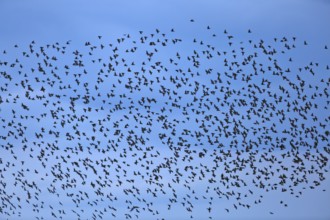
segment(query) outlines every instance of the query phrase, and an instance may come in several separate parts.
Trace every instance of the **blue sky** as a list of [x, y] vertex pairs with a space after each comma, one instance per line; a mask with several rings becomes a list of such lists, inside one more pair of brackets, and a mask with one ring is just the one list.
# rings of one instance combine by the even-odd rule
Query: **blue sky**
[[[330, 48], [330, 31], [328, 27], [330, 18], [330, 1], [322, 0], [272, 0], [264, 1], [258, 0], [246, 1], [242, 0], [226, 1], [153, 1], [149, 0], [135, 1], [40, 1], [0, 0], [0, 19], [2, 20], [0, 32], [0, 51], [6, 50], [7, 53], [0, 56], [0, 60], [12, 62], [19, 57], [30, 82], [35, 78], [29, 70], [44, 61], [35, 57], [22, 58], [22, 51], [29, 51], [29, 44], [35, 40], [35, 50], [57, 42], [62, 46], [66, 46], [68, 53], [62, 55], [54, 50], [47, 50], [49, 55], [58, 57], [57, 66], [71, 65], [74, 58], [71, 52], [78, 50], [82, 53], [88, 74], [81, 78], [81, 83], [88, 83], [91, 88], [98, 84], [96, 75], [102, 66], [96, 59], [101, 58], [105, 60], [113, 54], [112, 49], [95, 49], [92, 56], [88, 56], [89, 49], [83, 45], [88, 41], [97, 46], [111, 43], [115, 45], [117, 39], [130, 33], [131, 39], [118, 46], [122, 57], [129, 63], [134, 62], [139, 65], [145, 58], [144, 50], [150, 50], [147, 46], [139, 45], [139, 51], [134, 54], [124, 54], [123, 50], [134, 47], [133, 40], [140, 41], [140, 30], [146, 35], [154, 34], [157, 28], [169, 38], [176, 37], [182, 39], [182, 43], [170, 44], [154, 57], [165, 64], [179, 52], [183, 58], [177, 61], [180, 68], [185, 69], [191, 64], [185, 59], [195, 49], [201, 53], [207, 47], [190, 43], [195, 39], [213, 45], [220, 51], [226, 51], [230, 54], [226, 57], [231, 63], [230, 50], [227, 37], [223, 33], [225, 29], [233, 37], [234, 47], [238, 52], [243, 41], [247, 53], [255, 51], [252, 45], [248, 46], [249, 39], [258, 44], [261, 39], [279, 51], [284, 48], [282, 43], [274, 43], [274, 39], [297, 37], [297, 48], [275, 56], [281, 65], [295, 70], [316, 61], [321, 65], [315, 68], [315, 77], [302, 72], [301, 77], [309, 84], [328, 90], [324, 83], [319, 83], [320, 79], [329, 79], [329, 71], [325, 71], [325, 66], [329, 64], [329, 50], [324, 50], [325, 44]], [[9, 82], [8, 91], [1, 92], [1, 100], [10, 100], [10, 104], [0, 103], [1, 118], [9, 122], [22, 123], [28, 127], [24, 134], [29, 144], [29, 150], [34, 149], [33, 142], [45, 147], [47, 143], [54, 143], [60, 147], [47, 161], [47, 170], [29, 154], [38, 155], [40, 148], [34, 152], [21, 151], [22, 143], [11, 136], [1, 140], [0, 157], [3, 162], [0, 166], [2, 176], [0, 180], [7, 185], [0, 194], [2, 199], [14, 193], [23, 198], [26, 194], [23, 187], [13, 186], [15, 179], [12, 174], [22, 169], [30, 168], [32, 172], [25, 171], [24, 179], [30, 182], [34, 181], [42, 191], [38, 198], [46, 203], [39, 213], [32, 212], [32, 204], [11, 199], [17, 205], [21, 204], [21, 218], [16, 213], [10, 216], [0, 213], [0, 219], [32, 219], [43, 216], [51, 220], [50, 207], [66, 210], [63, 219], [75, 219], [76, 215], [70, 210], [75, 210], [79, 213], [84, 210], [82, 219], [91, 219], [92, 213], [109, 205], [117, 208], [117, 219], [124, 219], [126, 208], [124, 188], [131, 188], [132, 184], [104, 189], [105, 193], [112, 193], [120, 199], [114, 203], [97, 201], [97, 207], [91, 207], [86, 200], [76, 207], [66, 193], [90, 192], [91, 188], [78, 183], [77, 189], [61, 190], [61, 181], [57, 181], [50, 175], [51, 167], [55, 173], [67, 169], [72, 176], [80, 180], [73, 172], [74, 167], [63, 162], [62, 156], [71, 154], [63, 151], [67, 147], [74, 147], [80, 143], [85, 150], [78, 155], [72, 154], [70, 161], [89, 158], [94, 163], [104, 158], [104, 154], [91, 149], [92, 154], [88, 154], [89, 141], [67, 141], [65, 137], [58, 138], [52, 134], [44, 135], [43, 140], [37, 139], [34, 134], [44, 128], [48, 131], [57, 129], [52, 127], [54, 121], [49, 115], [37, 123], [34, 119], [26, 120], [13, 117], [12, 109], [21, 114], [26, 114], [14, 100], [17, 94], [20, 98], [18, 103], [23, 102], [30, 106], [29, 116], [41, 117], [43, 113], [59, 107], [65, 110], [58, 115], [68, 118], [65, 114], [70, 111], [70, 101], [67, 97], [75, 95], [72, 90], [59, 90], [58, 85], [71, 85], [75, 83], [72, 75], [62, 77], [63, 82], [54, 87], [46, 86], [47, 92], [61, 95], [62, 99], [48, 98], [51, 103], [61, 102], [53, 106], [43, 107], [41, 102], [33, 102], [23, 98], [27, 91], [13, 83], [19, 83], [24, 78], [11, 68], [2, 66], [0, 71], [6, 71], [13, 77], [13, 81]], [[252, 204], [262, 194], [262, 202], [249, 208], [232, 209], [236, 200], [214, 199], [212, 206], [212, 219], [330, 219], [330, 175], [325, 173], [326, 180], [320, 186], [313, 190], [307, 188], [299, 198], [279, 191], [265, 192], [259, 189], [254, 189], [255, 195], [245, 201]], [[101, 111], [102, 101], [98, 99], [86, 105], [81, 100], [77, 102], [75, 108], [78, 115], [84, 115], [84, 108], [91, 107], [99, 112], [86, 113], [89, 121], [95, 122], [107, 118], [111, 109], [122, 100], [125, 107], [130, 106], [130, 99], [122, 99], [118, 96], [125, 94], [133, 100], [138, 100], [146, 95], [155, 99], [164, 104], [168, 100], [157, 93], [146, 90], [130, 94], [118, 84], [115, 90], [116, 97], [110, 100], [106, 110]], [[158, 218], [173, 219], [189, 219], [190, 214], [179, 204], [173, 206], [172, 211], [167, 211], [168, 196], [161, 196], [154, 198], [147, 193], [148, 186], [143, 181], [133, 184], [136, 188], [140, 189], [144, 198], [154, 204], [153, 208], [162, 214]], [[148, 158], [157, 151], [162, 155], [150, 167], [155, 167], [161, 158], [171, 157], [172, 152], [163, 146], [156, 134], [163, 132], [170, 136], [169, 132], [162, 129], [160, 123], [154, 123], [146, 145], [155, 146]], [[143, 156], [143, 152], [137, 151], [128, 153], [128, 159], [120, 158], [123, 148], [115, 152], [111, 152], [110, 158], [117, 158], [128, 174], [127, 179], [136, 178], [131, 174], [138, 169], [145, 173], [144, 167], [123, 165], [124, 160], [129, 164], [134, 162], [134, 152], [139, 157]], [[111, 112], [111, 123], [117, 122], [125, 134], [129, 131], [124, 129], [126, 121], [133, 128], [138, 125], [133, 119], [139, 111], [132, 113], [127, 121], [124, 116], [128, 114], [127, 110]], [[208, 199], [195, 201], [193, 214], [196, 219], [208, 219]], [[201, 71], [208, 68], [223, 72], [226, 68], [218, 64], [224, 60], [210, 60], [202, 58]], [[110, 129], [108, 138], [97, 132], [95, 137], [101, 141], [100, 148], [104, 147], [109, 139], [116, 143], [116, 137], [110, 135], [114, 132], [112, 123], [104, 126]], [[190, 163], [182, 161], [176, 166], [181, 169], [186, 165], [212, 164], [212, 156], [198, 159]], [[208, 184], [207, 180], [189, 184], [201, 198]], [[325, 120], [329, 115], [327, 110], [319, 108], [313, 111], [326, 125], [326, 129], [318, 128], [322, 132], [329, 129], [329, 125]], [[106, 83], [99, 86], [99, 92], [105, 96], [112, 84], [118, 83], [107, 78]], [[191, 192], [181, 184], [174, 184], [177, 192], [183, 199]], [[9, 150], [4, 150], [8, 143], [12, 144], [15, 152], [20, 161], [25, 161], [25, 165], [17, 164]], [[180, 110], [175, 110], [167, 115], [169, 121], [183, 119]], [[88, 134], [93, 132], [90, 123], [79, 123], [79, 131]], [[177, 126], [178, 131], [188, 128], [195, 130], [200, 129], [192, 121]], [[77, 120], [72, 120], [61, 129], [61, 135], [71, 131]], [[270, 75], [265, 78], [271, 81], [275, 93], [282, 82]], [[320, 97], [310, 101], [322, 107], [328, 106], [326, 97]], [[206, 144], [207, 140], [198, 141], [193, 138], [187, 139], [197, 150], [201, 150], [201, 143]], [[208, 81], [216, 75], [196, 77], [197, 82], [211, 86]], [[32, 87], [36, 89], [31, 95], [42, 95], [40, 83], [32, 82]], [[171, 183], [172, 175], [163, 171], [163, 183]], [[266, 56], [261, 55], [256, 60], [266, 66], [270, 64]], [[91, 168], [85, 171], [91, 182], [97, 178]], [[138, 115], [144, 124], [148, 115], [145, 109]], [[153, 215], [143, 212], [139, 219], [155, 219]], [[152, 111], [160, 112], [162, 104], [151, 104]], [[0, 132], [2, 137], [15, 130], [7, 127]], [[52, 186], [58, 190], [59, 195], [47, 193]], [[184, 96], [181, 102], [186, 104], [192, 102], [189, 96]], [[305, 160], [306, 169], [318, 162]], [[241, 90], [245, 85], [233, 83], [231, 87]], [[287, 76], [296, 83], [296, 71]], [[101, 199], [91, 192], [89, 201]], [[265, 94], [261, 94], [258, 98], [273, 101]], [[77, 86], [79, 94], [86, 94], [82, 86]], [[329, 147], [329, 141], [322, 141], [320, 147]], [[80, 69], [72, 66], [71, 73], [79, 73]], [[288, 122], [282, 125], [278, 124], [279, 130], [289, 126]], [[306, 125], [318, 125], [308, 118]], [[126, 67], [119, 65], [117, 71], [126, 71]], [[260, 168], [268, 166], [267, 162], [260, 162]], [[255, 84], [261, 83], [261, 78], [255, 77]], [[221, 139], [226, 146], [232, 140]], [[0, 85], [4, 86], [5, 81], [2, 74]], [[45, 81], [49, 75], [38, 76]], [[165, 188], [167, 195], [171, 193], [171, 188]], [[306, 89], [305, 93], [309, 95], [314, 91]], [[313, 143], [313, 138], [306, 138], [307, 142]], [[310, 175], [310, 182], [318, 177]], [[232, 190], [246, 192], [246, 188]], [[274, 152], [275, 157], [281, 157], [279, 152]], [[252, 127], [250, 122], [246, 120], [244, 124]], [[281, 200], [289, 205], [283, 208]], [[97, 92], [92, 90], [91, 95], [97, 96]], [[110, 219], [111, 215], [106, 214], [104, 219]], [[251, 177], [241, 177], [249, 182]], [[230, 214], [226, 212], [225, 208], [231, 208]], [[292, 112], [287, 115], [294, 117], [296, 113]], [[172, 66], [168, 68], [174, 72], [176, 68]], [[161, 72], [159, 76], [167, 76], [165, 72]], [[149, 78], [156, 81], [155, 74]], [[243, 115], [245, 109], [238, 108]], [[141, 67], [132, 65], [133, 70]], [[244, 70], [251, 71], [251, 65]], [[208, 113], [218, 115], [213, 110]], [[293, 63], [287, 61], [291, 56]], [[308, 46], [303, 46], [306, 39]], [[297, 97], [291, 96], [292, 102]], [[32, 171], [39, 171], [38, 176]], [[207, 195], [214, 197], [214, 192]], [[2, 120], [0, 126], [6, 125]], [[122, 171], [117, 175], [125, 175]], [[253, 30], [250, 35], [248, 29]]]

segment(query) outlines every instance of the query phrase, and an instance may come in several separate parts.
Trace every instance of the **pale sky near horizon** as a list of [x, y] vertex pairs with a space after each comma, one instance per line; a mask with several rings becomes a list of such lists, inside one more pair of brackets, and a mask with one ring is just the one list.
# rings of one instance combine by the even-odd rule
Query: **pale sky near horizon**
[[[183, 39], [190, 39], [195, 37], [199, 39], [209, 39], [210, 37], [205, 30], [208, 25], [219, 35], [225, 30], [233, 36], [236, 42], [247, 41], [251, 35], [256, 42], [263, 38], [267, 42], [271, 42], [274, 38], [295, 37], [301, 42], [308, 41], [309, 47], [303, 51], [292, 52], [295, 61], [308, 64], [311, 60], [330, 65], [330, 1], [326, 0], [257, 0], [205, 1], [192, 0], [174, 1], [146, 0], [132, 1], [124, 0], [118, 1], [94, 0], [96, 1], [78, 0], [67, 1], [63, 0], [52, 1], [44, 0], [0, 0], [0, 52], [6, 50], [9, 57], [13, 58], [18, 55], [12, 47], [16, 44], [25, 49], [34, 40], [38, 46], [59, 42], [63, 45], [67, 40], [71, 42], [71, 49], [78, 48], [87, 41], [96, 42], [101, 35], [103, 41], [110, 41], [126, 34], [137, 36], [140, 31], [150, 33], [158, 29], [162, 32], [168, 33], [173, 28], [178, 36]], [[263, 193], [263, 202], [248, 209], [240, 209], [229, 214], [219, 211], [212, 219], [279, 219], [316, 219], [323, 220], [330, 219], [330, 174], [326, 173], [326, 180], [316, 190], [306, 189], [300, 199], [276, 192]], [[22, 218], [0, 215], [0, 219], [35, 219], [34, 215], [29, 206], [24, 206], [21, 211]], [[179, 205], [164, 219], [185, 219], [188, 215], [182, 213]], [[203, 208], [196, 207], [196, 219], [207, 219], [203, 212], [198, 212]], [[0, 159], [6, 160], [9, 153], [0, 147]], [[7, 110], [5, 104], [0, 104], [0, 114], [5, 114]], [[278, 201], [284, 197], [289, 206], [285, 208]], [[2, 178], [2, 182], [13, 184], [13, 178]], [[218, 200], [216, 206], [227, 205], [226, 201]], [[45, 219], [49, 219], [49, 207], [45, 212]], [[139, 219], [153, 219], [153, 216], [143, 216]], [[125, 204], [118, 203], [118, 209], [124, 208]], [[75, 218], [72, 212], [67, 219]], [[247, 34], [248, 29], [252, 29], [252, 35]], [[269, 215], [270, 210], [274, 210], [275, 215]], [[328, 52], [324, 50], [326, 44], [329, 48]], [[6, 143], [0, 140], [1, 147]], [[88, 212], [88, 206], [82, 208]], [[8, 94], [1, 94], [3, 99]], [[28, 154], [21, 157], [28, 159]], [[159, 201], [160, 208], [164, 201]], [[194, 19], [193, 25], [189, 19]], [[200, 205], [205, 209], [205, 203]], [[183, 46], [183, 50], [189, 50]], [[316, 79], [311, 78], [310, 82]], [[18, 93], [23, 91], [13, 91]], [[5, 165], [0, 165], [1, 169]], [[47, 127], [47, 123], [43, 124]], [[0, 136], [4, 134], [0, 132]]]

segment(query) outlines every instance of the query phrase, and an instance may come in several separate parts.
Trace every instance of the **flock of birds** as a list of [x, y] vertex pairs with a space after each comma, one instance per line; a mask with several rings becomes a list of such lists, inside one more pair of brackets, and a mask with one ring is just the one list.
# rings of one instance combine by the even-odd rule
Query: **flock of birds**
[[[190, 38], [180, 38], [174, 28], [165, 33], [158, 29], [148, 33], [141, 31], [124, 35], [109, 41], [100, 36], [75, 47], [73, 41], [41, 45], [33, 41], [26, 47], [18, 45], [3, 51], [0, 57], [0, 199], [0, 219], [14, 219], [27, 217], [26, 209], [37, 219], [135, 219], [150, 215], [154, 219], [166, 219], [177, 210], [188, 218], [193, 218], [201, 214], [211, 219], [219, 215], [254, 206], [262, 202], [266, 192], [274, 191], [300, 197], [306, 188], [313, 189], [321, 185], [329, 166], [328, 162], [330, 150], [329, 127], [329, 67], [326, 63], [310, 61], [306, 63], [298, 61], [301, 56], [295, 52], [299, 48], [304, 51], [311, 47], [308, 42], [292, 37], [283, 37], [257, 41], [249, 29], [245, 39], [241, 41], [226, 31], [219, 33], [207, 26], [203, 35], [206, 39]], [[220, 200], [229, 200], [231, 205], [224, 207], [219, 206]], [[268, 210], [269, 214], [276, 214], [276, 210]], [[279, 201], [286, 208], [286, 200]]]

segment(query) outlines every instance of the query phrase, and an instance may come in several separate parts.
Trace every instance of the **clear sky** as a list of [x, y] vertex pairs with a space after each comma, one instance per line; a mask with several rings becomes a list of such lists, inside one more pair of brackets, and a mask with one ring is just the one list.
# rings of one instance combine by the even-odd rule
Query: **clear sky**
[[[275, 48], [278, 52], [274, 57], [285, 70], [290, 67], [291, 73], [283, 72], [293, 82], [299, 84], [298, 76], [311, 86], [302, 91], [315, 106], [307, 115], [307, 119], [302, 119], [297, 112], [286, 112], [288, 118], [299, 118], [297, 124], [314, 125], [320, 134], [330, 130], [328, 108], [330, 99], [325, 96], [310, 98], [315, 91], [326, 93], [330, 86], [320, 80], [329, 81], [330, 51], [330, 0], [258, 0], [204, 1], [190, 0], [174, 1], [142, 0], [138, 1], [74, 0], [69, 1], [15, 0], [0, 0], [0, 62], [15, 63], [17, 58], [24, 68], [1, 65], [0, 87], [8, 89], [0, 91], [1, 102], [0, 107], [0, 196], [1, 200], [0, 219], [52, 219], [52, 211], [66, 219], [77, 219], [76, 211], [84, 219], [90, 219], [105, 208], [103, 219], [112, 219], [110, 206], [116, 208], [117, 219], [124, 219], [131, 201], [139, 206], [156, 210], [161, 214], [154, 216], [141, 208], [139, 215], [134, 209], [130, 215], [138, 214], [140, 219], [188, 219], [191, 215], [196, 219], [290, 219], [330, 219], [330, 185], [329, 164], [322, 168], [325, 179], [316, 189], [310, 189], [311, 183], [319, 178], [315, 173], [307, 176], [309, 183], [293, 187], [294, 195], [276, 190], [267, 192], [254, 186], [222, 188], [221, 183], [209, 183], [207, 178], [200, 181], [190, 182], [189, 173], [184, 171], [185, 166], [213, 167], [212, 150], [217, 148], [209, 144], [207, 138], [186, 137], [191, 149], [199, 152], [210, 149], [205, 155], [190, 162], [182, 160], [186, 152], [180, 151], [179, 162], [173, 166], [182, 172], [181, 183], [172, 183], [174, 175], [165, 169], [161, 171], [163, 187], [153, 184], [148, 185], [133, 173], [139, 171], [147, 176], [146, 168], [139, 166], [148, 163], [152, 169], [174, 155], [173, 151], [158, 138], [161, 133], [172, 137], [175, 145], [181, 140], [155, 121], [165, 105], [167, 121], [175, 124], [177, 120], [185, 121], [174, 126], [178, 134], [188, 128], [192, 131], [203, 131], [195, 119], [201, 120], [205, 117], [192, 112], [188, 114], [193, 120], [187, 120], [181, 109], [175, 108], [170, 112], [167, 102], [173, 101], [157, 92], [161, 88], [156, 77], [183, 77], [177, 70], [191, 69], [202, 74], [189, 77], [189, 82], [197, 82], [211, 88], [218, 72], [222, 74], [236, 72], [235, 67], [229, 71], [223, 60], [243, 62], [242, 46], [246, 54], [258, 52], [256, 60], [266, 72], [265, 77], [254, 76], [252, 82], [262, 88], [263, 78], [272, 82], [269, 92], [280, 93], [281, 84], [290, 94], [289, 102], [302, 101], [291, 87], [281, 78], [267, 73], [267, 67], [275, 63], [259, 49], [252, 46], [263, 41], [267, 49]], [[151, 61], [159, 61], [170, 71], [166, 71], [150, 61], [146, 66], [146, 78], [155, 82], [152, 92], [146, 87], [130, 94], [118, 80], [127, 81], [133, 77], [133, 85], [138, 85], [137, 79], [131, 74], [135, 71], [140, 71], [142, 62], [149, 62], [144, 51], [153, 51], [152, 46], [140, 43], [142, 36], [148, 36], [147, 42], [152, 41], [151, 33], [160, 40], [181, 38], [182, 42], [174, 43], [170, 41], [155, 54]], [[103, 170], [99, 164], [106, 156], [112, 159], [118, 159], [119, 163], [109, 168], [112, 187], [104, 187], [102, 192], [116, 196], [118, 201], [110, 201], [96, 194], [89, 184], [85, 185], [74, 169], [81, 169], [88, 177], [87, 183], [95, 182], [99, 178], [87, 164], [93, 164], [104, 181]], [[115, 133], [119, 128], [126, 139], [131, 128], [136, 134], [148, 138], [145, 145], [138, 141], [138, 147], [154, 146], [140, 164], [133, 163], [145, 154], [138, 150], [126, 152], [125, 139], [119, 143]], [[237, 211], [233, 205], [237, 205], [236, 196], [218, 198], [214, 189], [217, 185], [224, 192], [236, 191], [245, 194], [251, 188], [254, 193], [241, 203], [252, 204], [249, 209], [239, 206]], [[35, 55], [23, 58], [25, 52], [29, 53], [31, 44], [35, 53], [41, 54], [40, 47], [46, 48], [47, 56], [57, 58], [56, 63], [60, 80], [51, 72], [52, 68], [44, 66], [44, 59]], [[120, 64], [116, 67], [117, 74], [126, 73], [123, 77], [103, 78], [100, 69], [107, 69], [102, 63], [116, 65], [109, 57], [116, 55], [115, 46], [118, 50]], [[87, 94], [96, 98], [88, 103], [81, 99], [75, 103], [75, 115], [80, 116], [87, 115], [85, 122], [72, 118], [70, 98], [78, 95], [83, 96]], [[167, 80], [163, 85], [182, 95], [181, 104], [189, 106], [194, 100], [183, 92], [190, 87], [177, 88]], [[34, 90], [29, 92], [32, 97], [43, 96], [43, 87], [47, 94], [57, 94], [62, 98], [50, 97], [41, 101], [33, 101], [25, 97], [28, 88], [20, 85], [25, 80]], [[255, 157], [259, 160], [269, 147], [262, 134], [249, 133], [248, 138], [253, 141], [261, 138], [263, 143]], [[290, 120], [280, 124], [278, 115], [272, 121], [264, 123], [266, 127], [274, 123], [279, 132], [290, 128]], [[266, 167], [277, 174], [282, 173], [281, 166], [275, 163], [270, 169], [269, 162], [263, 160], [256, 165], [261, 170]], [[201, 65], [195, 69], [186, 57], [194, 55], [194, 49], [200, 54]], [[302, 167], [309, 170], [318, 165], [320, 161], [319, 157], [310, 159], [305, 158]], [[240, 178], [250, 184], [255, 177], [248, 168], [243, 172], [239, 172]], [[109, 140], [119, 144], [118, 151], [100, 152], [93, 148], [106, 149]], [[139, 102], [143, 97], [154, 98], [158, 103], [149, 102], [153, 116]], [[76, 58], [83, 61], [87, 75], [78, 66], [73, 66], [76, 50], [84, 56]], [[180, 200], [167, 210], [169, 201], [172, 197], [172, 188], [167, 184], [172, 184]], [[229, 78], [230, 88], [245, 93], [244, 85]], [[208, 59], [204, 51], [213, 51], [206, 45], [213, 45], [222, 55], [218, 57], [212, 52], [214, 59]], [[330, 141], [320, 139], [317, 149], [330, 159], [322, 147], [330, 147]], [[205, 121], [211, 132], [218, 132], [219, 121]], [[76, 188], [62, 190], [63, 183], [69, 179], [77, 182]], [[195, 205], [191, 214], [180, 203], [186, 199]], [[70, 196], [70, 192], [85, 198], [77, 207]], [[273, 99], [265, 92], [256, 96], [261, 100], [275, 104]], [[236, 151], [228, 147], [234, 138], [221, 137], [225, 150]], [[246, 108], [238, 107], [233, 94], [229, 102], [236, 103], [235, 109], [242, 115], [246, 115]], [[223, 119], [220, 113], [203, 106], [199, 109]], [[215, 103], [225, 95], [219, 91], [208, 99]], [[77, 140], [77, 130], [86, 133], [89, 139]], [[125, 189], [135, 190], [140, 189], [139, 197], [125, 193]], [[81, 145], [84, 150], [77, 154], [67, 150]], [[72, 176], [56, 180], [56, 175], [64, 172]], [[246, 127], [253, 128], [252, 122], [252, 121], [240, 119]], [[243, 67], [243, 73], [253, 71], [252, 64]], [[315, 143], [315, 138], [307, 135], [304, 140], [308, 143]], [[282, 158], [281, 151], [277, 149], [271, 153], [277, 158]], [[72, 74], [82, 74], [79, 86]], [[144, 133], [140, 130], [143, 126], [151, 128], [151, 133]], [[131, 115], [128, 109], [133, 99], [135, 109]], [[58, 110], [58, 120], [51, 116], [51, 110]], [[36, 75], [41, 64], [47, 73]], [[136, 46], [140, 49], [135, 53], [124, 53]], [[27, 127], [22, 136], [14, 137], [21, 133], [18, 127]], [[192, 194], [184, 184], [184, 180], [197, 194]], [[289, 168], [292, 164], [291, 158], [283, 161]], [[26, 104], [30, 109], [28, 113], [22, 108], [21, 103]], [[69, 141], [66, 133], [73, 135], [76, 139]], [[291, 50], [285, 48], [286, 41], [280, 42], [284, 36]], [[299, 138], [288, 135], [289, 139], [297, 142]], [[222, 113], [229, 113], [229, 107], [223, 107]], [[132, 71], [127, 73], [128, 67], [122, 64], [122, 58]], [[39, 159], [43, 148], [47, 156]], [[147, 199], [147, 203], [136, 202], [141, 198]], [[45, 130], [42, 139], [35, 136]], [[27, 199], [27, 191], [31, 191], [32, 199]], [[80, 192], [89, 192], [89, 199], [84, 196]], [[204, 75], [206, 70], [211, 68], [213, 73]], [[74, 166], [73, 161], [79, 161], [80, 168]], [[120, 179], [125, 183], [120, 186], [115, 186]], [[157, 198], [153, 197], [150, 191], [157, 191]], [[22, 150], [26, 137], [27, 151]], [[120, 104], [124, 109], [116, 110], [116, 104]], [[168, 59], [172, 59], [179, 64], [174, 66]], [[96, 46], [92, 51], [86, 42]], [[306, 148], [300, 147], [301, 158]], [[315, 75], [308, 73], [312, 65]], [[273, 134], [271, 138], [288, 136]], [[242, 137], [238, 137], [238, 145], [243, 143]], [[227, 162], [234, 163], [235, 158], [228, 158]], [[134, 120], [134, 115], [141, 120], [140, 124]], [[107, 97], [107, 104], [102, 103], [103, 97]], [[116, 95], [110, 98], [106, 96], [112, 92]], [[117, 43], [120, 38], [125, 38], [125, 42]], [[224, 171], [218, 168], [217, 177]], [[293, 172], [296, 168], [290, 168], [287, 175]], [[99, 75], [106, 83], [99, 83]], [[302, 170], [294, 175], [302, 177]], [[200, 197], [197, 202], [189, 197]], [[5, 79], [6, 74], [11, 76], [12, 80]], [[208, 206], [213, 208], [211, 214], [207, 210]], [[279, 109], [285, 109], [284, 105], [278, 104]], [[51, 104], [43, 107], [47, 99]], [[319, 120], [315, 122], [312, 115], [317, 116]], [[65, 69], [64, 65], [70, 65], [70, 70]], [[20, 115], [27, 115], [28, 119], [21, 118]], [[261, 203], [255, 204], [262, 195]], [[110, 115], [111, 119], [101, 125]], [[152, 125], [146, 124], [150, 120], [154, 121]], [[60, 132], [59, 137], [51, 131]], [[92, 141], [92, 136], [101, 142]], [[29, 187], [34, 182], [38, 187]], [[59, 46], [58, 52], [52, 45]], [[134, 184], [126, 181], [135, 179]], [[306, 70], [299, 73], [299, 67]], [[204, 193], [211, 186], [210, 193]], [[201, 89], [197, 96], [202, 97]], [[279, 180], [274, 177], [270, 182]], [[50, 86], [52, 79], [55, 86]], [[155, 73], [148, 74], [149, 69]], [[120, 154], [127, 155], [123, 159]]]

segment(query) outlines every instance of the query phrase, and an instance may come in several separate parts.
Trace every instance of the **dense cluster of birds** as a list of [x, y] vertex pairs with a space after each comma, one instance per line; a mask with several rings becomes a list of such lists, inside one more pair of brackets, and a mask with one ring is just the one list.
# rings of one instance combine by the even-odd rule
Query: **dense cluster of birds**
[[[298, 197], [308, 188], [313, 189], [321, 185], [327, 171], [330, 150], [329, 139], [330, 124], [329, 97], [329, 67], [326, 63], [310, 61], [302, 63], [301, 52], [311, 47], [306, 41], [291, 37], [281, 37], [265, 40], [258, 40], [249, 29], [242, 42], [225, 30], [220, 33], [207, 25], [201, 39], [190, 37], [178, 37], [177, 30], [129, 33], [107, 41], [103, 35], [75, 47], [76, 41], [60, 42], [41, 45], [33, 41], [26, 47], [18, 45], [3, 51], [0, 57], [0, 194], [0, 219], [16, 219], [28, 215], [27, 210], [37, 219], [134, 219], [148, 215], [155, 219], [166, 219], [173, 210], [185, 210], [178, 213], [192, 219], [201, 213], [211, 219], [218, 215], [253, 206], [261, 203], [266, 192], [276, 191]], [[220, 200], [229, 200], [231, 205], [224, 207], [219, 206]], [[274, 214], [277, 210], [268, 210], [269, 214]], [[287, 201], [278, 201], [285, 207]], [[319, 49], [327, 52], [326, 46]]]

